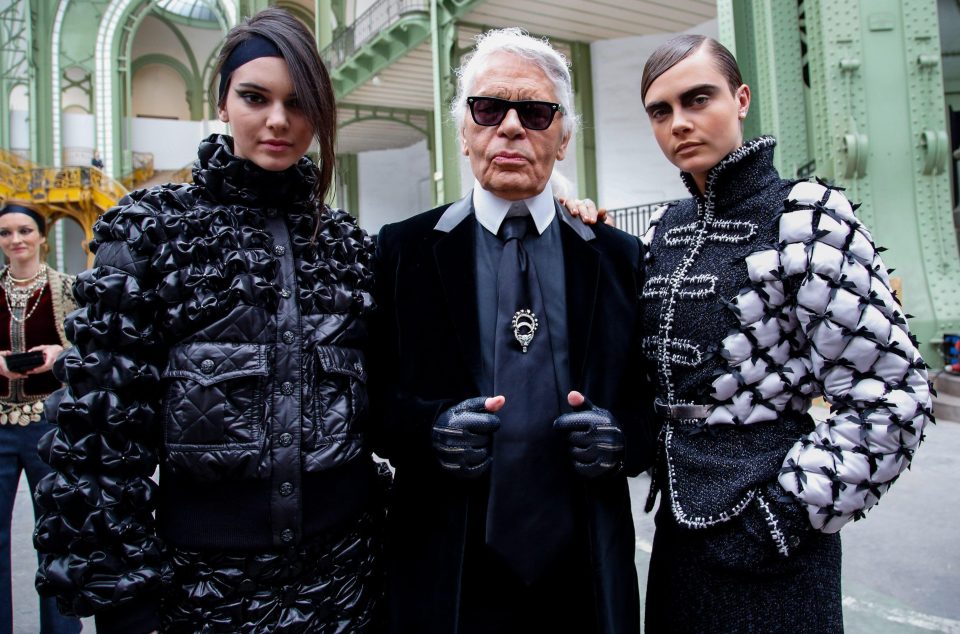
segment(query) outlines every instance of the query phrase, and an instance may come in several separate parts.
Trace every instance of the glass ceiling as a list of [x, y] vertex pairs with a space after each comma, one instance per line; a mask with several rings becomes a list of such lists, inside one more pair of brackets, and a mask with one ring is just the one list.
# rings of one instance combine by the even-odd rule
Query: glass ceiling
[[216, 16], [214, 12], [204, 0], [159, 0], [156, 5], [159, 9], [182, 17], [201, 21], [212, 22], [216, 22]]

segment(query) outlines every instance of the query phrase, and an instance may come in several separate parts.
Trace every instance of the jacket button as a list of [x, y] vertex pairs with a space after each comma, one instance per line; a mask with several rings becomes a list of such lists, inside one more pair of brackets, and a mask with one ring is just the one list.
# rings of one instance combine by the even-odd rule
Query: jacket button
[[278, 213], [277, 209], [270, 207], [272, 208], [267, 208], [266, 213], [269, 218], [273, 218], [277, 217]]
[[800, 539], [798, 536], [794, 535], [789, 538], [789, 543], [791, 547], [795, 548], [799, 546], [800, 544]]
[[282, 496], [288, 496], [292, 494], [294, 489], [293, 484], [289, 482], [285, 482], [280, 485], [279, 491]]
[[294, 538], [294, 534], [293, 530], [289, 529], [284, 529], [280, 535], [281, 540], [285, 543], [291, 542]]
[[278, 256], [283, 256], [286, 252], [286, 247], [283, 245], [275, 245], [273, 249], [275, 255]]
[[288, 288], [283, 288], [280, 292], [281, 297], [285, 299], [287, 299], [291, 297], [291, 292]]
[[287, 381], [281, 385], [281, 393], [288, 396], [292, 394], [294, 390], [294, 386], [291, 382]]
[[293, 438], [290, 433], [282, 433], [279, 437], [279, 442], [282, 447], [287, 447], [292, 444]]
[[295, 341], [295, 336], [293, 332], [289, 330], [283, 332], [282, 337], [282, 341], [286, 344], [291, 344]]
[[213, 360], [209, 359], [205, 359], [200, 366], [201, 371], [206, 374], [210, 374], [215, 369], [215, 364]]

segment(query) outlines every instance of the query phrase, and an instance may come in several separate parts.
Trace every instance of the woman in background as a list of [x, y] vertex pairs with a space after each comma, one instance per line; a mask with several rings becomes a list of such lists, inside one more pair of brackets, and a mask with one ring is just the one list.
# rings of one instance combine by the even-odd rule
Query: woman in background
[[[51, 370], [57, 355], [70, 345], [64, 330], [64, 317], [76, 307], [70, 290], [74, 277], [60, 274], [41, 260], [46, 248], [46, 220], [29, 203], [10, 200], [0, 210], [0, 246], [8, 262], [0, 272], [0, 423], [0, 632], [12, 632], [11, 523], [15, 498], [21, 473], [25, 471], [31, 491], [49, 471], [37, 453], [38, 441], [53, 427], [43, 417], [43, 401], [61, 385]], [[40, 599], [40, 634], [65, 634], [79, 632], [82, 627], [78, 619], [60, 615], [53, 599]]]
[[[42, 481], [37, 498], [43, 511], [35, 542], [44, 557], [37, 583], [43, 594], [57, 595], [65, 612], [96, 615], [98, 632], [313, 632], [371, 632], [377, 624], [381, 583], [378, 557], [383, 510], [381, 476], [359, 437], [367, 403], [365, 358], [366, 320], [372, 309], [371, 243], [350, 215], [324, 205], [333, 175], [337, 118], [332, 87], [311, 35], [299, 21], [280, 9], [266, 9], [229, 32], [218, 59], [220, 119], [231, 126], [233, 136], [213, 135], [200, 144], [192, 185], [165, 185], [133, 192], [95, 225], [95, 267], [79, 276], [75, 288], [80, 307], [69, 324], [76, 346], [57, 364], [67, 386], [47, 403], [58, 430], [45, 438], [40, 451], [57, 472]], [[303, 157], [314, 139], [319, 147], [319, 165]], [[159, 486], [150, 479], [159, 461]]]

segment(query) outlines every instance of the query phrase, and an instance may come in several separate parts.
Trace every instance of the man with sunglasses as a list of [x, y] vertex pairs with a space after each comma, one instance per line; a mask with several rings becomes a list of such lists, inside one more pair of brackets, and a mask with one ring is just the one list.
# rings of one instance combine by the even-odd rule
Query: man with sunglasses
[[642, 279], [641, 249], [637, 239], [604, 225], [586, 227], [555, 200], [550, 180], [555, 162], [563, 159], [577, 122], [567, 61], [545, 41], [531, 38], [518, 29], [504, 29], [480, 35], [475, 51], [459, 72], [458, 96], [451, 108], [476, 181], [473, 190], [462, 199], [380, 230], [377, 263], [379, 319], [374, 337], [372, 379], [375, 410], [369, 436], [379, 454], [390, 459], [397, 471], [388, 527], [388, 607], [392, 633], [454, 634], [568, 631], [589, 634], [640, 631], [633, 525], [626, 479], [651, 465], [654, 434], [643, 411], [647, 382], [639, 373], [638, 292]]

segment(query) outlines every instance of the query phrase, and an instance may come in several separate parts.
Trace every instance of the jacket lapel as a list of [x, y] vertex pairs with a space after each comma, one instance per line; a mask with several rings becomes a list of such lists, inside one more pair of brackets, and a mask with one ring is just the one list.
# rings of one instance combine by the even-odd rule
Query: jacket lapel
[[565, 222], [560, 222], [564, 259], [568, 329], [568, 340], [570, 359], [570, 379], [574, 388], [581, 389], [587, 355], [591, 342], [599, 279], [599, 252]]
[[[475, 240], [476, 223], [471, 216], [463, 219], [447, 233], [439, 238], [434, 247], [434, 260], [441, 283], [449, 317], [465, 361], [478, 390], [483, 383], [481, 372], [480, 341], [477, 313], [477, 301], [475, 253], [476, 249]], [[433, 345], [444, 346], [449, 342], [437, 341]]]

